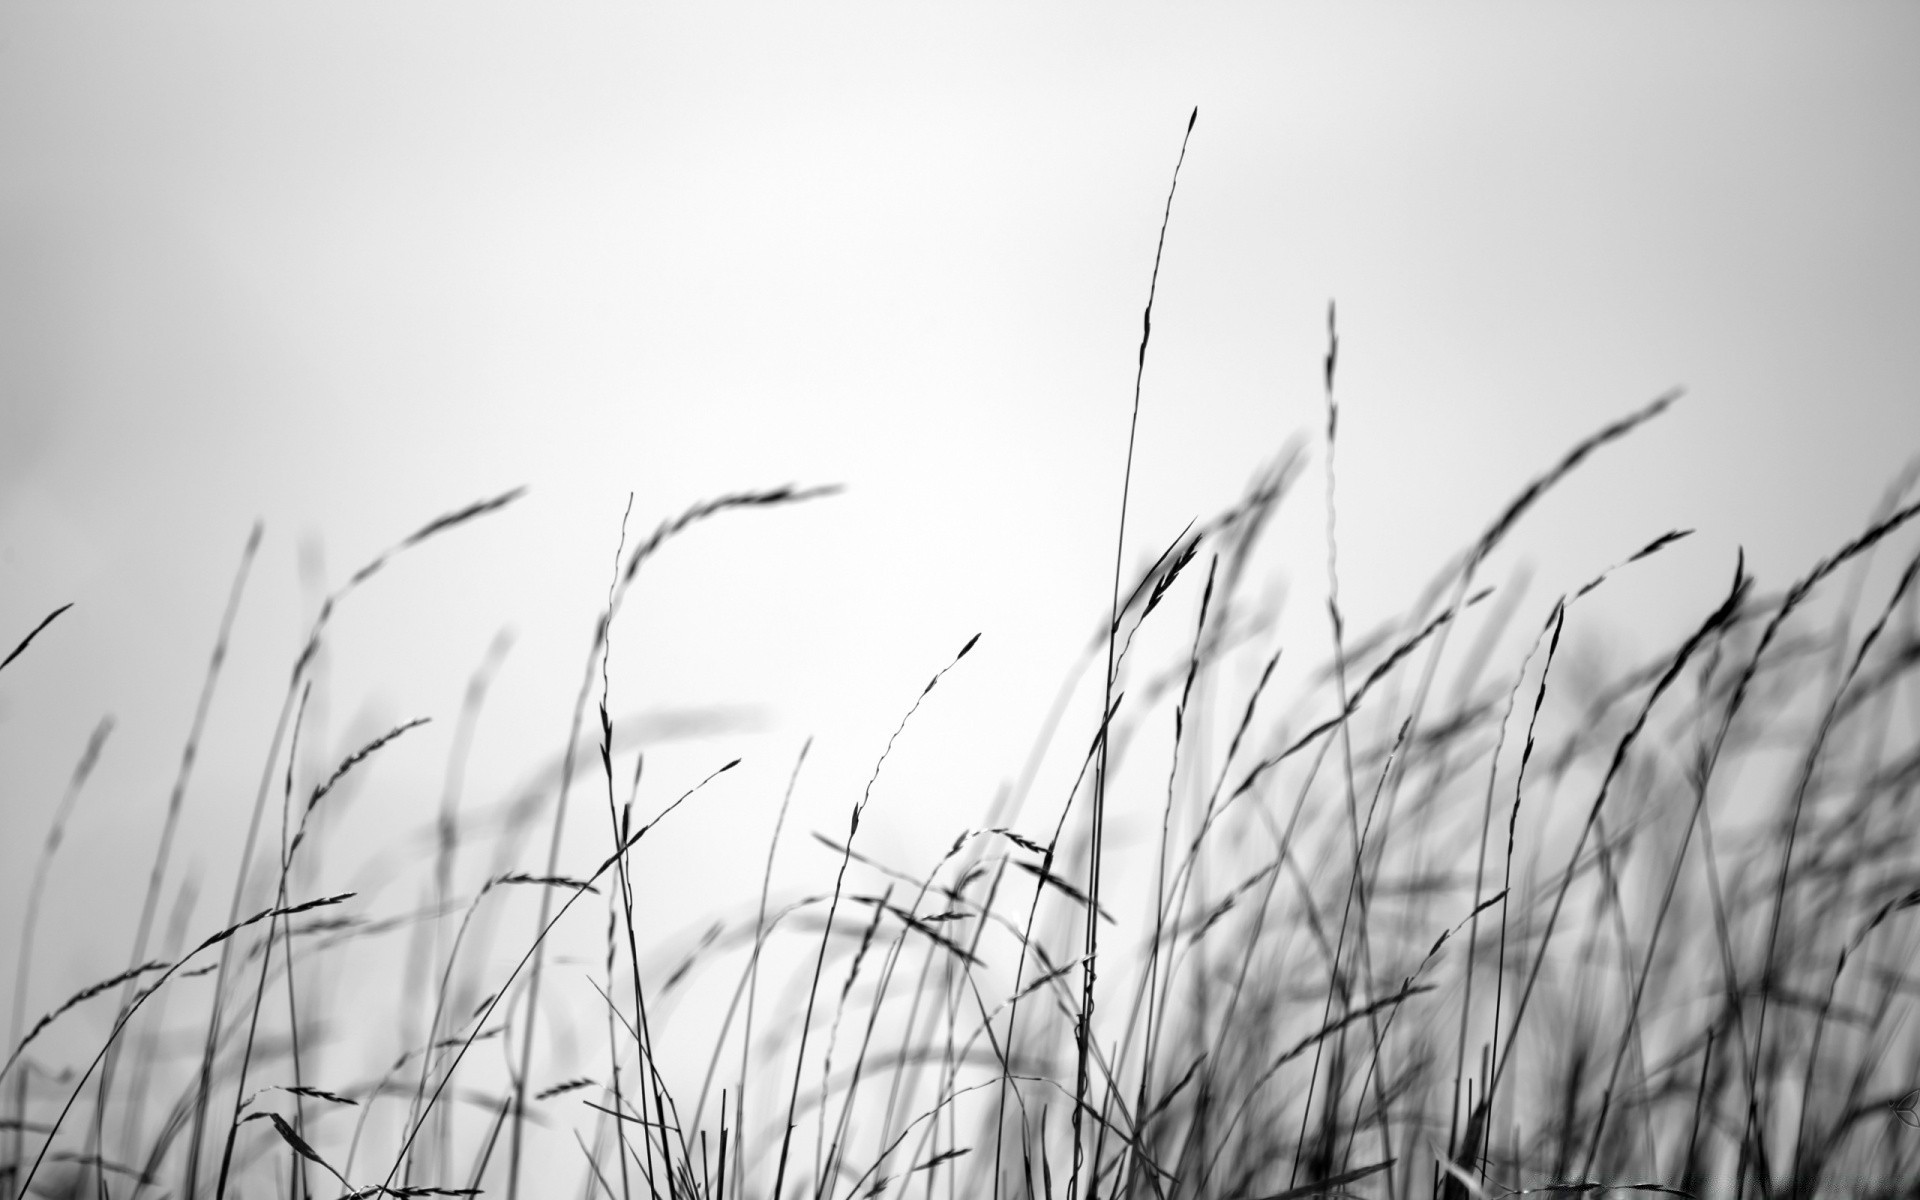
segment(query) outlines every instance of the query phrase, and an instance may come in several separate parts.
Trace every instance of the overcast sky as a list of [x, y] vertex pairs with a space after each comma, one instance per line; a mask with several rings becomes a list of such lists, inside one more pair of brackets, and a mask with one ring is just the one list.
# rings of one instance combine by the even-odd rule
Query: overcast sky
[[[1327, 303], [1338, 299], [1342, 342], [1339, 468], [1342, 596], [1360, 623], [1386, 617], [1520, 485], [1586, 432], [1678, 385], [1686, 398], [1543, 505], [1500, 566], [1533, 565], [1535, 606], [1670, 527], [1701, 533], [1619, 591], [1620, 636], [1647, 651], [1717, 601], [1738, 546], [1776, 587], [1856, 529], [1920, 442], [1920, 36], [1915, 5], [489, 5], [464, 2], [0, 6], [0, 638], [6, 648], [57, 604], [75, 606], [0, 678], [0, 960], [11, 964], [30, 865], [86, 733], [109, 712], [120, 724], [69, 832], [32, 1010], [118, 966], [222, 604], [252, 521], [266, 528], [188, 808], [176, 870], [206, 872], [198, 929], [216, 922], [288, 670], [320, 590], [438, 512], [523, 484], [523, 502], [399, 561], [354, 598], [336, 625], [314, 741], [328, 759], [398, 719], [434, 717], [368, 776], [389, 828], [414, 829], [433, 808], [466, 680], [502, 627], [515, 633], [475, 748], [472, 804], [499, 803], [561, 736], [631, 491], [633, 537], [699, 497], [788, 482], [846, 484], [836, 499], [714, 522], [659, 559], [616, 633], [615, 712], [704, 712], [709, 732], [661, 751], [659, 801], [738, 753], [744, 768], [688, 825], [752, 860], [802, 739], [819, 735], [797, 802], [810, 826], [835, 828], [901, 712], [970, 634], [984, 639], [913, 726], [870, 836], [907, 859], [979, 819], [1107, 601], [1140, 323], [1167, 186], [1190, 109], [1200, 109], [1172, 213], [1145, 377], [1126, 558], [1137, 561], [1228, 501], [1292, 433], [1318, 436]], [[1315, 613], [1325, 586], [1317, 474], [1282, 554], [1300, 607]], [[698, 852], [659, 865], [683, 889], [726, 873]]]

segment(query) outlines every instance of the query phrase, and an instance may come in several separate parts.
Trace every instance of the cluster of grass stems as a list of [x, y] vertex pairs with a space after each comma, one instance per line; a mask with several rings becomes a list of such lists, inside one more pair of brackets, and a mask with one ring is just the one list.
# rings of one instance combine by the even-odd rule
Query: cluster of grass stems
[[[220, 925], [156, 930], [182, 806], [261, 530], [247, 540], [175, 782], [126, 968], [27, 1022], [37, 907], [68, 816], [110, 738], [104, 721], [87, 743], [30, 881], [0, 1093], [0, 1197], [545, 1196], [855, 1200], [883, 1196], [1178, 1200], [1359, 1195], [1473, 1197], [1615, 1189], [1700, 1196], [1920, 1195], [1910, 908], [1920, 907], [1907, 812], [1919, 783], [1920, 554], [1875, 574], [1876, 555], [1912, 550], [1907, 479], [1859, 535], [1771, 593], [1738, 566], [1677, 643], [1597, 680], [1554, 672], [1588, 593], [1686, 536], [1666, 532], [1550, 605], [1531, 639], [1507, 636], [1522, 606], [1480, 576], [1527, 511], [1589, 457], [1662, 413], [1669, 395], [1586, 437], [1501, 509], [1396, 620], [1356, 636], [1341, 616], [1335, 494], [1338, 341], [1330, 310], [1323, 400], [1329, 659], [1291, 703], [1273, 696], [1275, 614], [1248, 597], [1257, 548], [1304, 471], [1298, 446], [1279, 455], [1234, 505], [1126, 573], [1130, 443], [1108, 608], [1010, 787], [931, 865], [888, 864], [861, 846], [862, 824], [886, 791], [886, 762], [937, 716], [938, 688], [975, 642], [930, 677], [826, 844], [834, 867], [815, 895], [771, 894], [788, 806], [769, 836], [761, 893], [667, 970], [634, 886], [649, 832], [738, 761], [681, 795], [655, 795], [615, 756], [608, 649], [624, 599], [660, 547], [718, 516], [809, 501], [832, 490], [788, 488], [726, 496], [686, 511], [620, 554], [586, 654], [557, 783], [497, 839], [492, 873], [462, 890], [461, 773], [502, 645], [469, 686], [415, 909], [382, 914], [318, 887], [325, 836], [307, 837], [314, 812], [414, 721], [360, 746], [312, 782], [294, 768], [316, 664], [336, 609], [388, 562], [513, 502], [512, 492], [436, 519], [370, 562], [325, 602], [292, 667]], [[594, 988], [599, 1069], [553, 1079], [535, 1017], [578, 977], [554, 975], [549, 933], [597, 919], [605, 930]], [[667, 1000], [691, 976], [722, 979], [727, 1004], [701, 1073], [665, 1064]], [[396, 935], [410, 938], [392, 1021], [365, 1019], [386, 973], [352, 969], [352, 952]], [[393, 1033], [377, 1078], [342, 1078], [348, 1056], [324, 1033], [327, 997], [349, 1004], [354, 1048]], [[44, 1062], [42, 1032], [108, 1012], [91, 1060]], [[604, 851], [592, 862], [562, 862], [563, 830], [604, 810]], [[1037, 766], [1068, 754], [1079, 766], [1064, 794], [1040, 794]], [[1108, 845], [1108, 816], [1152, 832], [1130, 859]], [[1082, 730], [1067, 719], [1083, 684], [1102, 700]], [[1138, 662], [1140, 634], [1178, 653]]]

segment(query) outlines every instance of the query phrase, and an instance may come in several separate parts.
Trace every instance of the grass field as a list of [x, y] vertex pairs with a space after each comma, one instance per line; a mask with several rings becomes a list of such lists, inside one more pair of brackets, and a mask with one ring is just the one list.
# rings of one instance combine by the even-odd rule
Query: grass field
[[[325, 818], [419, 722], [400, 723], [309, 778], [299, 751], [315, 662], [362, 583], [429, 540], [483, 537], [510, 491], [417, 526], [331, 594], [290, 669], [278, 713], [232, 889], [195, 908], [173, 824], [260, 538], [246, 544], [141, 908], [86, 917], [94, 935], [132, 947], [123, 974], [65, 986], [66, 1002], [30, 1008], [44, 879], [87, 868], [87, 848], [61, 839], [113, 728], [103, 722], [74, 769], [26, 895], [0, 1106], [0, 1196], [244, 1196], [1099, 1197], [1492, 1196], [1615, 1189], [1716, 1196], [1920, 1194], [1920, 1043], [1915, 1040], [1913, 801], [1920, 782], [1920, 556], [1912, 478], [1896, 480], [1855, 537], [1790, 579], [1757, 579], [1731, 561], [1719, 595], [1674, 597], [1690, 632], [1647, 657], [1572, 656], [1590, 595], [1656, 555], [1685, 552], [1686, 530], [1656, 531], [1577, 591], [1531, 606], [1487, 565], [1540, 499], [1623, 437], [1657, 437], [1667, 394], [1568, 447], [1384, 626], [1348, 629], [1338, 596], [1338, 328], [1330, 309], [1318, 445], [1281, 450], [1235, 505], [1144, 554], [1126, 535], [1127, 494], [1116, 495], [1113, 592], [1055, 709], [1001, 791], [935, 863], [888, 863], [862, 844], [873, 823], [911, 820], [888, 795], [889, 759], [941, 735], [942, 695], [964, 683], [970, 640], [900, 703], [900, 727], [825, 840], [834, 866], [802, 894], [763, 888], [691, 938], [670, 937], [638, 898], [655, 828], [725, 784], [725, 757], [691, 790], [664, 792], [614, 739], [608, 645], [629, 592], [663, 546], [832, 491], [796, 486], [727, 495], [623, 535], [580, 678], [559, 784], [489, 825], [462, 818], [458, 784], [402, 869], [403, 908], [324, 887], [367, 848], [329, 843]], [[1292, 695], [1269, 688], [1282, 652], [1263, 590], [1263, 536], [1313, 479], [1325, 488], [1328, 656]], [[762, 864], [808, 836], [777, 824], [712, 855]], [[470, 740], [491, 684], [483, 666], [453, 723]], [[1097, 691], [1105, 718], [1078, 727], [1063, 714], [1076, 688]], [[595, 858], [561, 856], [567, 823], [603, 831]], [[57, 611], [7, 658], [52, 652]], [[1040, 762], [1067, 763], [1071, 787], [1038, 788]], [[552, 951], [562, 934], [595, 938], [587, 961]], [[225, 912], [203, 927], [170, 914]]]

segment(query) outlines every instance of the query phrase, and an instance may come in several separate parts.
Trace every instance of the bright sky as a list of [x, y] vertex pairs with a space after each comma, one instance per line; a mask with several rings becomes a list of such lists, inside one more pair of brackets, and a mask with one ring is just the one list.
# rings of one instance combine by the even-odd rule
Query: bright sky
[[[1828, 5], [487, 5], [12, 4], [0, 14], [0, 651], [60, 603], [75, 604], [0, 681], [0, 962], [12, 963], [29, 870], [73, 761], [103, 713], [120, 724], [67, 835], [31, 1010], [119, 967], [221, 606], [251, 522], [266, 528], [173, 866], [206, 877], [195, 930], [216, 925], [286, 676], [316, 599], [367, 557], [441, 511], [525, 483], [521, 504], [400, 561], [355, 597], [334, 628], [325, 711], [308, 735], [328, 761], [398, 719], [434, 717], [367, 776], [385, 830], [413, 830], [432, 812], [466, 680], [499, 628], [515, 631], [473, 758], [471, 803], [502, 802], [537, 761], [557, 752], [630, 490], [633, 537], [700, 497], [789, 482], [847, 484], [838, 499], [715, 521], [658, 559], [615, 635], [615, 712], [711, 710], [737, 726], [661, 753], [656, 802], [738, 754], [747, 761], [656, 861], [662, 888], [715, 904], [752, 871], [800, 741], [819, 735], [797, 801], [803, 827], [835, 829], [907, 703], [971, 633], [985, 637], [911, 729], [869, 835], [912, 867], [985, 810], [1107, 600], [1141, 314], [1170, 174], [1190, 109], [1200, 107], [1166, 243], [1140, 417], [1127, 561], [1139, 561], [1231, 499], [1292, 432], [1318, 435], [1327, 301], [1340, 303], [1342, 594], [1359, 625], [1388, 615], [1519, 486], [1583, 434], [1678, 384], [1689, 394], [1668, 416], [1597, 459], [1526, 524], [1507, 562], [1534, 565], [1533, 607], [1672, 526], [1701, 533], [1619, 592], [1630, 643], [1645, 651], [1718, 601], [1737, 545], [1775, 587], [1856, 529], [1920, 442], [1920, 17], [1911, 3]], [[1316, 473], [1283, 554], [1304, 612], [1325, 589]], [[332, 882], [361, 884], [372, 850], [329, 860]], [[577, 860], [599, 856], [594, 808], [580, 808]], [[825, 854], [795, 849], [794, 878], [819, 878]], [[1319, 659], [1326, 630], [1311, 623], [1298, 663]]]

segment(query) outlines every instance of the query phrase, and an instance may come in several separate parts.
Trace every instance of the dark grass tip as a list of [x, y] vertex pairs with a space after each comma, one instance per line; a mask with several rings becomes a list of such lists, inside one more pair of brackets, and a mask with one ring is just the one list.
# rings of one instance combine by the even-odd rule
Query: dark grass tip
[[39, 634], [63, 613], [72, 607], [72, 602], [59, 606], [37, 624], [4, 660], [0, 660], [0, 669], [3, 669], [21, 655]]

